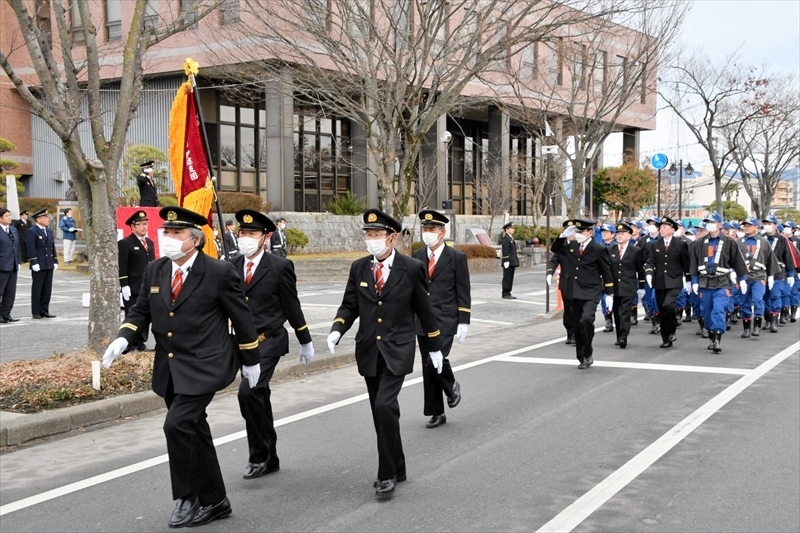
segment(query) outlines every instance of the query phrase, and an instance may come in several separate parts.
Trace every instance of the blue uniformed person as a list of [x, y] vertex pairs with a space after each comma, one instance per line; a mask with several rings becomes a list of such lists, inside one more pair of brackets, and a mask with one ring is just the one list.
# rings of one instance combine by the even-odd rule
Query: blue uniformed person
[[765, 235], [776, 258], [780, 269], [775, 275], [775, 282], [773, 288], [769, 290], [766, 298], [767, 310], [764, 329], [769, 328], [770, 332], [777, 333], [777, 326], [782, 310], [784, 293], [788, 293], [794, 285], [796, 268], [795, 261], [795, 256], [789, 248], [790, 244], [777, 230], [778, 220], [774, 215], [770, 215], [761, 220], [764, 229]]
[[767, 240], [758, 233], [760, 224], [757, 218], [752, 217], [742, 221], [742, 227], [745, 235], [737, 240], [738, 245], [749, 270], [747, 278], [747, 289], [740, 306], [740, 311], [744, 330], [741, 337], [760, 336], [761, 327], [765, 309], [764, 296], [768, 288], [772, 288], [774, 284], [774, 275], [779, 269], [773, 253]]
[[[793, 323], [797, 321], [797, 311], [800, 304], [800, 283], [797, 282], [800, 275], [800, 269], [795, 270], [796, 279], [790, 295], [790, 301], [789, 320]], [[791, 245], [793, 245], [797, 254], [800, 255], [800, 230], [793, 220], [787, 220], [784, 224], [784, 234]]]

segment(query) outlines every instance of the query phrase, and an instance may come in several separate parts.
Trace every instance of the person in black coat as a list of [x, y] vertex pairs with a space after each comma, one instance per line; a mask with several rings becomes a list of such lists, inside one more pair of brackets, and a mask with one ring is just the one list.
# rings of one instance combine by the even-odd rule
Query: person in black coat
[[[177, 502], [168, 525], [172, 528], [201, 525], [232, 514], [207, 419], [206, 409], [216, 393], [233, 382], [241, 364], [243, 378], [253, 386], [258, 382], [260, 371], [257, 335], [252, 316], [242, 291], [240, 278], [232, 264], [207, 257], [202, 251], [204, 240], [202, 228], [207, 222], [206, 217], [181, 207], [164, 207], [159, 214], [164, 221], [160, 250], [164, 257], [150, 263], [145, 270], [140, 296], [121, 326], [117, 338], [108, 347], [103, 358], [105, 368], [151, 324], [156, 342], [152, 379], [153, 392], [164, 398], [168, 409], [164, 426], [168, 454], [173, 497]], [[229, 334], [229, 321], [236, 331], [238, 351]]]
[[[558, 254], [552, 254], [547, 264], [546, 271], [546, 283], [549, 288], [553, 277], [557, 268], [561, 267], [561, 274], [558, 281], [558, 289], [561, 294], [563, 305], [563, 310], [562, 323], [567, 333], [567, 339], [564, 344], [575, 345], [575, 335], [574, 326], [572, 318], [572, 301], [566, 298], [565, 290], [567, 278], [567, 274], [565, 266], [562, 262], [562, 256]], [[574, 240], [574, 234], [568, 237], [568, 241]], [[564, 222], [563, 227], [567, 228], [567, 222]]]
[[274, 231], [275, 225], [267, 216], [253, 210], [244, 209], [237, 212], [235, 216], [239, 224], [238, 243], [242, 254], [232, 262], [241, 277], [241, 286], [252, 314], [258, 335], [261, 370], [258, 384], [253, 388], [245, 380], [241, 382], [238, 395], [240, 411], [246, 423], [249, 457], [243, 479], [254, 479], [280, 470], [280, 463], [276, 448], [277, 435], [275, 431], [269, 382], [281, 357], [289, 351], [288, 334], [283, 324], [288, 320], [300, 344], [300, 361], [307, 365], [313, 358], [314, 352], [311, 336], [303, 314], [298, 296], [293, 265], [291, 261], [265, 252], [264, 247], [268, 234]]
[[27, 233], [33, 224], [30, 219], [28, 211], [26, 210], [20, 213], [20, 218], [12, 222], [12, 224], [17, 230], [19, 237], [20, 252], [22, 257], [22, 261], [27, 261], [26, 243]]
[[415, 352], [415, 316], [419, 318], [424, 333], [429, 340], [429, 356], [438, 373], [442, 371], [442, 359], [440, 333], [428, 293], [428, 285], [425, 264], [395, 251], [394, 244], [402, 228], [401, 223], [378, 209], [367, 209], [363, 215], [366, 245], [370, 255], [354, 261], [351, 267], [342, 303], [337, 312], [327, 342], [332, 354], [343, 333], [348, 331], [356, 319], [360, 319], [355, 351], [357, 366], [366, 383], [378, 444], [379, 459], [378, 476], [374, 484], [376, 496], [387, 496], [395, 493], [396, 483], [406, 480], [406, 467], [400, 434], [398, 397], [405, 376], [413, 371]]
[[[607, 307], [613, 310], [613, 282], [608, 251], [605, 247], [594, 240], [593, 222], [585, 220], [576, 219], [566, 221], [567, 227], [551, 246], [551, 252], [560, 255], [562, 267], [565, 267], [565, 297], [572, 301], [572, 314], [575, 331], [576, 355], [579, 361], [578, 369], [586, 369], [593, 365], [593, 352], [594, 324], [597, 307], [601, 297], [605, 297]], [[574, 234], [575, 240], [568, 243], [568, 238]]]
[[272, 234], [270, 240], [270, 247], [271, 253], [280, 257], [287, 257], [287, 243], [285, 231], [286, 221], [283, 217], [276, 220], [276, 229]]
[[12, 318], [11, 313], [15, 302], [18, 274], [22, 260], [20, 248], [20, 238], [16, 229], [11, 222], [11, 212], [5, 208], [0, 208], [0, 323], [16, 322], [20, 319]]
[[660, 348], [670, 348], [676, 340], [676, 334], [678, 320], [676, 306], [678, 294], [684, 289], [691, 293], [690, 262], [689, 244], [673, 235], [679, 224], [672, 218], [665, 216], [660, 220], [659, 229], [661, 239], [653, 241], [647, 245], [645, 272], [647, 284], [655, 290], [656, 307], [659, 313], [661, 341]]
[[514, 227], [512, 221], [503, 226], [504, 233], [501, 240], [501, 250], [503, 271], [502, 286], [502, 299], [517, 299], [511, 294], [514, 279], [515, 269], [520, 265], [516, 249], [516, 243], [513, 237], [514, 233]]
[[160, 204], [158, 200], [158, 194], [157, 187], [153, 178], [153, 161], [148, 161], [141, 164], [142, 171], [136, 178], [140, 196], [139, 207], [158, 207]]
[[625, 223], [617, 223], [616, 228], [616, 237], [617, 245], [608, 248], [610, 257], [612, 274], [614, 278], [614, 298], [613, 315], [616, 326], [616, 345], [623, 349], [627, 347], [631, 323], [632, 304], [637, 295], [641, 299], [644, 295], [645, 278], [644, 267], [645, 260], [643, 250], [635, 245], [632, 235], [633, 231], [631, 226]]
[[54, 233], [49, 229], [50, 220], [46, 208], [33, 213], [33, 218], [37, 223], [26, 234], [26, 248], [32, 276], [31, 305], [32, 317], [36, 319], [56, 317], [48, 311], [51, 297], [53, 275], [58, 267], [58, 259], [56, 253]]
[[[154, 242], [147, 237], [148, 227], [148, 221], [146, 211], [140, 210], [132, 214], [126, 221], [126, 225], [130, 226], [131, 230], [130, 235], [118, 241], [119, 271], [119, 280], [125, 314], [127, 316], [138, 298], [142, 284], [143, 277], [146, 266], [155, 259], [155, 251]], [[139, 339], [131, 343], [129, 351], [146, 349], [145, 344], [148, 338], [148, 330], [143, 328]]]
[[233, 220], [227, 220], [225, 226], [225, 230], [223, 234], [224, 243], [228, 254], [226, 258], [227, 261], [233, 261], [242, 255], [239, 248], [238, 237], [235, 231], [235, 225]]
[[443, 395], [447, 397], [448, 407], [452, 409], [457, 406], [461, 399], [460, 384], [456, 381], [448, 358], [455, 335], [462, 344], [466, 337], [471, 314], [471, 288], [468, 261], [465, 254], [444, 243], [445, 225], [450, 221], [445, 215], [433, 210], [424, 210], [419, 213], [422, 236], [426, 246], [414, 252], [412, 256], [426, 265], [430, 298], [441, 334], [439, 342], [443, 356], [443, 368], [438, 374], [427, 355], [430, 351], [428, 339], [421, 322], [417, 320], [416, 331], [423, 362], [424, 415], [431, 417], [425, 427], [434, 428], [446, 423]]

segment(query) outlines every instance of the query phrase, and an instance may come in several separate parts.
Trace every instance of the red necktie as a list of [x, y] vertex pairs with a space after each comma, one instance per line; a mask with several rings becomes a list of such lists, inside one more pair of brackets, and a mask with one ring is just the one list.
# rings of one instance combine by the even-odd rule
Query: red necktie
[[145, 251], [145, 252], [149, 252], [148, 246], [146, 242], [146, 239], [142, 238], [144, 239], [141, 239], [142, 244]]
[[253, 273], [253, 268], [254, 264], [252, 261], [248, 261], [246, 272], [246, 277], [245, 281], [246, 285], [249, 285], [252, 279]]
[[669, 245], [669, 241], [666, 241], [665, 244], [665, 251], [668, 251]]
[[428, 268], [428, 273], [429, 279], [431, 279], [434, 273], [436, 264], [435, 260], [435, 256], [432, 252], [429, 259]]
[[623, 255], [624, 251], [624, 248], [621, 244], [619, 247], [619, 258], [621, 259]]
[[579, 255], [582, 255], [583, 251], [584, 252], [586, 245], [587, 244], [583, 244], [582, 246], [581, 244], [579, 251]]
[[172, 281], [171, 290], [171, 299], [173, 304], [174, 304], [182, 287], [183, 276], [181, 268], [176, 271]]
[[379, 262], [376, 265], [375, 273], [376, 279], [376, 291], [379, 296], [382, 291], [384, 284], [384, 280], [382, 275], [382, 271], [383, 263]]

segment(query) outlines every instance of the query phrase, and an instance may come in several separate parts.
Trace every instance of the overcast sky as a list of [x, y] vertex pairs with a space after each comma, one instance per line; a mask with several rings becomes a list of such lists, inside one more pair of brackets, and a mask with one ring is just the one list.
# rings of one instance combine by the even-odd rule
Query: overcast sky
[[[792, 72], [800, 78], [800, 0], [695, 0], [683, 26], [681, 40], [689, 49], [701, 49], [712, 58], [721, 57], [741, 46], [740, 54], [746, 63], [761, 66], [766, 63], [774, 73]], [[657, 116], [657, 130], [650, 132], [642, 132], [640, 148], [643, 156], [649, 156], [657, 152], [665, 152], [671, 160], [676, 157], [690, 160], [695, 168], [699, 169], [708, 159], [703, 149], [697, 146], [687, 129], [679, 127], [679, 120], [669, 110], [660, 110]], [[621, 137], [615, 134], [606, 144], [604, 165], [610, 166], [621, 163]]]

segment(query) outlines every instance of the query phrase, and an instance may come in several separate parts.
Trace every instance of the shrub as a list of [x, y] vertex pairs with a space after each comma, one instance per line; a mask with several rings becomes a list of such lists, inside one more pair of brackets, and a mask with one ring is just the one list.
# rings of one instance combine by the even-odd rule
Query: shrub
[[234, 213], [243, 209], [250, 209], [265, 213], [269, 212], [271, 208], [271, 204], [263, 200], [259, 195], [247, 193], [233, 192], [218, 192], [221, 206], [223, 213]]
[[365, 200], [354, 195], [349, 190], [343, 195], [337, 195], [335, 199], [325, 204], [324, 208], [333, 215], [348, 215], [352, 216], [361, 214], [367, 207], [367, 203]]
[[285, 231], [288, 250], [290, 254], [294, 253], [301, 248], [305, 247], [309, 242], [307, 235], [302, 230], [292, 227], [288, 227]]
[[514, 237], [515, 240], [526, 241], [534, 237], [534, 227], [523, 224], [516, 225], [515, 223], [514, 228], [515, 228]]
[[27, 211], [31, 214], [41, 209], [46, 208], [50, 214], [56, 213], [58, 203], [60, 200], [56, 198], [43, 198], [21, 197], [19, 199], [20, 211]]
[[496, 250], [491, 246], [476, 244], [460, 244], [454, 246], [454, 248], [465, 253], [468, 259], [496, 259], [497, 257]]
[[177, 194], [172, 193], [166, 194], [160, 194], [158, 197], [159, 204], [163, 207], [170, 206], [178, 206]]
[[410, 246], [409, 254], [413, 254], [416, 250], [423, 248], [425, 246], [424, 242], [420, 241], [415, 241], [417, 242], [412, 242]]
[[[536, 233], [536, 236], [539, 240], [540, 245], [546, 245], [546, 227], [539, 227]], [[555, 241], [563, 230], [563, 228], [559, 226], [553, 227], [551, 225], [550, 231], [551, 237], [550, 242]]]

